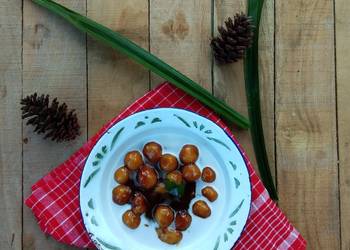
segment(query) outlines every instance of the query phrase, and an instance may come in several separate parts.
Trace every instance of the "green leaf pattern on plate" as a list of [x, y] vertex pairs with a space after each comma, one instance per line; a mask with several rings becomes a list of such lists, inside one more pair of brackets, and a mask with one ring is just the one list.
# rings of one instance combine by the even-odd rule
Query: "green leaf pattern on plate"
[[91, 219], [91, 224], [96, 225], [94, 226], [98, 227], [98, 224], [94, 216], [92, 216]]
[[240, 181], [235, 177], [234, 176], [235, 186], [237, 190], [240, 185]]
[[88, 202], [88, 206], [90, 209], [94, 210], [94, 205], [92, 197]]
[[89, 176], [85, 182], [83, 187], [86, 188], [87, 186], [95, 176], [100, 170], [100, 168], [99, 168], [95, 170], [89, 175]]
[[153, 125], [153, 123], [157, 123], [163, 121], [159, 118], [158, 117], [154, 118], [151, 122]]
[[237, 169], [237, 165], [235, 164], [231, 161], [229, 161], [230, 165], [232, 166], [233, 170], [236, 170]]
[[140, 122], [137, 122], [136, 126], [135, 124], [135, 129], [145, 125], [146, 123], [142, 121], [138, 121]]
[[[145, 121], [138, 121], [136, 125], [135, 124], [135, 129], [136, 129], [147, 124], [146, 123]], [[154, 117], [150, 123], [151, 124], [162, 122], [162, 121], [159, 117], [155, 117], [155, 119]], [[145, 119], [147, 119], [150, 117], [146, 116]]]
[[104, 158], [105, 155], [108, 151], [108, 149], [106, 145], [104, 145], [101, 150], [101, 152], [98, 152], [95, 156], [96, 160], [91, 164], [94, 166], [95, 166], [99, 165], [100, 161]]
[[224, 241], [227, 242], [228, 240], [228, 236], [226, 232], [224, 234]]
[[231, 218], [235, 216], [238, 212], [242, 206], [244, 202], [244, 199], [243, 199], [240, 204], [239, 204], [235, 210], [232, 210], [234, 211], [230, 214], [229, 218]]
[[225, 144], [225, 143], [218, 139], [213, 137], [207, 137], [207, 139], [215, 142], [223, 146], [230, 151], [232, 150]]
[[123, 250], [120, 248], [107, 243], [104, 241], [98, 238], [96, 238], [99, 243], [105, 247], [112, 250]]
[[[207, 136], [207, 139], [219, 144], [223, 146], [230, 151], [232, 150], [222, 141], [216, 138]], [[190, 128], [191, 128], [191, 126], [189, 122], [187, 121], [182, 117], [176, 114], [173, 115], [180, 120], [184, 125]], [[206, 127], [202, 124], [198, 126], [198, 125], [197, 121], [193, 121], [193, 123], [194, 127], [200, 129], [198, 130], [203, 131], [205, 128]], [[206, 134], [212, 134], [212, 130], [208, 129], [203, 132]]]
[[220, 240], [220, 236], [218, 236], [218, 237], [213, 250], [217, 250], [219, 248]]
[[236, 220], [235, 220], [231, 222], [230, 225], [233, 226], [237, 224]]
[[111, 149], [113, 148], [119, 137], [122, 132], [123, 132], [124, 128], [123, 126], [122, 128], [120, 128], [114, 136], [111, 143]]
[[173, 115], [176, 117], [183, 123], [188, 127], [191, 128], [190, 124], [183, 118], [182, 117], [175, 114]]

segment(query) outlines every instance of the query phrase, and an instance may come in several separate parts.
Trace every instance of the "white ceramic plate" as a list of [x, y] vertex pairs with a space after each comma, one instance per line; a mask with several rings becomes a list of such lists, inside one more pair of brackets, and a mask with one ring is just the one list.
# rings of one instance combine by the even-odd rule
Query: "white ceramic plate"
[[[80, 190], [80, 207], [85, 226], [91, 238], [99, 249], [108, 250], [162, 250], [166, 249], [189, 250], [224, 250], [231, 249], [242, 233], [249, 213], [251, 200], [251, 188], [249, 176], [245, 162], [239, 149], [226, 133], [213, 122], [199, 115], [185, 110], [169, 108], [160, 108], [140, 112], [130, 116], [116, 124], [105, 133], [93, 148], [86, 162], [81, 181]], [[184, 232], [182, 241], [176, 245], [168, 245], [159, 240], [155, 231], [156, 223], [148, 221], [143, 215], [141, 225], [135, 230], [128, 229], [122, 222], [122, 215], [126, 210], [130, 209], [130, 205], [119, 206], [112, 202], [112, 190], [117, 184], [113, 178], [114, 171], [123, 164], [124, 155], [131, 150], [142, 150], [144, 144], [150, 141], [158, 141], [163, 147], [163, 152], [169, 152], [177, 155], [184, 144], [194, 144], [198, 146], [200, 154], [197, 164], [201, 169], [208, 165], [216, 171], [217, 177], [216, 181], [211, 184], [219, 193], [218, 199], [213, 203], [207, 202], [211, 208], [212, 212], [211, 216], [205, 220], [193, 215], [191, 209], [192, 223], [189, 229]], [[197, 200], [206, 198], [201, 197], [201, 189], [206, 185], [200, 180], [197, 185], [196, 195], [190, 206]], [[145, 224], [149, 224], [148, 228]]]

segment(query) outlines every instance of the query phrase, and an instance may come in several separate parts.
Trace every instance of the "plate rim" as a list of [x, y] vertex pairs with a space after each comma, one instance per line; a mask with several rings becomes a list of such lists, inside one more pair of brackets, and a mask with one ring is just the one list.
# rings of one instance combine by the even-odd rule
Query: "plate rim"
[[[91, 150], [86, 158], [82, 172], [80, 176], [79, 193], [79, 212], [81, 216], [84, 228], [90, 240], [94, 243], [94, 240], [91, 238], [90, 233], [86, 226], [81, 206], [81, 199], [82, 179], [84, 171], [86, 167], [86, 164], [92, 152], [95, 147], [100, 141], [109, 131], [111, 129], [119, 123], [132, 116], [138, 114], [149, 111], [162, 109], [163, 110], [172, 110], [183, 111], [188, 112], [201, 117], [214, 125], [224, 132], [228, 138], [232, 141], [242, 158], [245, 164], [244, 164], [248, 174], [249, 186], [250, 190], [249, 209], [247, 215], [245, 219], [244, 225], [238, 237], [231, 248], [234, 248], [238, 242], [246, 228], [249, 217], [252, 209], [251, 205], [253, 201], [252, 195], [253, 191], [251, 178], [248, 166], [251, 162], [248, 157], [243, 148], [239, 145], [237, 140], [232, 131], [233, 139], [225, 129], [216, 123], [212, 120], [208, 118], [203, 115], [191, 110], [183, 108], [171, 107], [154, 107], [152, 108], [148, 108], [138, 111], [134, 112], [127, 116], [117, 121], [103, 132], [98, 139], [94, 144], [91, 149]], [[219, 122], [220, 120], [228, 129], [228, 127], [220, 117], [218, 117]], [[111, 120], [101, 127], [102, 128], [113, 121]], [[120, 113], [121, 114], [127, 110], [125, 110]], [[215, 116], [215, 112], [211, 112], [214, 114]], [[96, 246], [97, 250], [99, 248]], [[101, 248], [103, 250], [106, 248]], [[92, 136], [88, 141], [93, 137]]]

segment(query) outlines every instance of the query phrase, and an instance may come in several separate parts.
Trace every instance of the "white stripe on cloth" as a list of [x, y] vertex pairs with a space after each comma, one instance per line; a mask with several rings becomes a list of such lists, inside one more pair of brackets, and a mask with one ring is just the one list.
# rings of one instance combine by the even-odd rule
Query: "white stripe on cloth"
[[[72, 231], [74, 230], [77, 225], [81, 223], [81, 222], [82, 221], [78, 220], [75, 225], [74, 225], [67, 231], [57, 240], [60, 241]], [[55, 228], [56, 229], [52, 231], [54, 231], [57, 229]]]
[[253, 215], [269, 198], [268, 194], [266, 189], [265, 188], [264, 192], [259, 195], [258, 198], [255, 199], [251, 204], [251, 208], [249, 216]]
[[277, 248], [277, 250], [285, 250], [290, 248], [290, 247], [295, 241], [299, 236], [299, 232], [297, 232], [295, 228], [294, 228], [292, 232], [289, 235]]

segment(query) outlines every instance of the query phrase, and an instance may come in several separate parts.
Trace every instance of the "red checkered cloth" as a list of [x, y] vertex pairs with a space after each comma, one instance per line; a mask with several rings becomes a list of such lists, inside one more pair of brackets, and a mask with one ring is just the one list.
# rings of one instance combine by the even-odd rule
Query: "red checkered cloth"
[[[229, 129], [216, 115], [197, 100], [167, 82], [154, 89], [135, 102], [107, 124], [81, 148], [66, 161], [32, 186], [32, 194], [26, 199], [25, 203], [33, 212], [42, 231], [60, 242], [82, 248], [93, 248], [94, 246], [85, 230], [79, 208], [79, 191], [80, 179], [86, 159], [93, 147], [102, 135], [113, 125], [120, 120], [136, 112], [157, 107], [175, 107], [193, 111], [212, 120], [224, 129], [231, 137], [239, 145]], [[306, 243], [300, 234], [289, 222], [282, 212], [269, 197], [266, 190], [256, 174], [248, 158], [242, 150], [250, 175], [252, 186], [252, 201], [250, 213], [246, 226], [239, 240], [235, 245], [233, 249], [306, 249]]]

